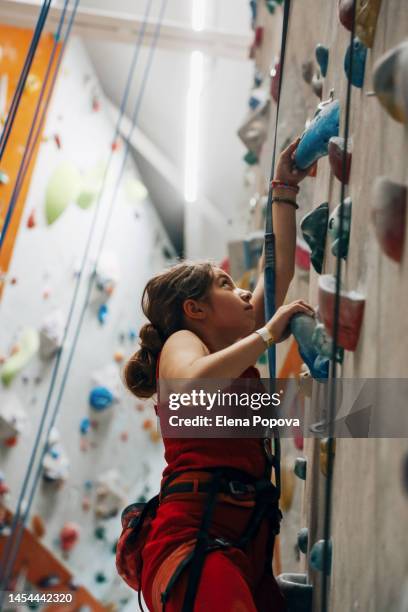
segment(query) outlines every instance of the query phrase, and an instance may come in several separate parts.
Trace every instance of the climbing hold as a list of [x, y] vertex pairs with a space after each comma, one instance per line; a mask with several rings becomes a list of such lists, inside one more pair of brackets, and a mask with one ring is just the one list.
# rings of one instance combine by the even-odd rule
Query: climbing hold
[[125, 504], [126, 496], [119, 473], [113, 469], [103, 474], [99, 477], [96, 489], [95, 508], [95, 514], [98, 518], [107, 519], [117, 515], [120, 510]]
[[105, 574], [102, 572], [97, 572], [95, 575], [95, 581], [98, 583], [103, 583], [107, 582], [107, 578]]
[[396, 262], [402, 262], [405, 238], [406, 213], [407, 203], [407, 186], [394, 182], [390, 180], [386, 177], [382, 176], [377, 178], [374, 184], [373, 193], [373, 205], [371, 213], [372, 220], [375, 228], [377, 239], [384, 253]]
[[31, 229], [35, 227], [36, 225], [35, 210], [32, 210], [27, 220], [27, 228]]
[[408, 83], [408, 40], [386, 52], [375, 64], [373, 72], [373, 86], [378, 99], [388, 113], [397, 121], [403, 123], [408, 123], [408, 95], [405, 91]]
[[280, 2], [279, 2], [276, 0], [266, 0], [266, 7], [268, 11], [270, 14], [274, 14], [277, 7], [279, 6]]
[[[310, 370], [304, 362], [301, 367], [301, 370], [298, 377], [299, 390], [302, 395], [306, 398], [311, 398], [313, 389], [313, 378], [311, 374]], [[303, 449], [298, 449], [301, 450]]]
[[143, 421], [143, 428], [144, 430], [148, 430], [152, 429], [153, 425], [153, 420], [148, 418]]
[[54, 134], [54, 140], [56, 144], [58, 149], [61, 150], [62, 148], [62, 143], [61, 138], [59, 134]]
[[98, 295], [103, 301], [104, 304], [113, 293], [120, 279], [120, 265], [116, 253], [109, 251], [104, 251], [99, 258], [95, 273], [95, 289]]
[[307, 552], [308, 544], [308, 527], [307, 529], [306, 527], [299, 530], [297, 536], [297, 542], [299, 550], [304, 554], [308, 553]]
[[309, 60], [304, 62], [303, 62], [301, 66], [301, 71], [303, 80], [308, 84], [311, 84], [314, 72], [314, 65], [313, 61]]
[[[317, 323], [312, 336], [312, 342], [316, 350], [321, 357], [326, 357], [330, 359], [332, 358], [333, 346], [333, 341], [328, 334], [325, 327], [322, 323]], [[337, 347], [335, 359], [337, 363], [343, 363], [344, 355], [344, 349], [341, 347]]]
[[305, 480], [306, 480], [307, 468], [307, 459], [303, 457], [299, 457], [295, 459], [294, 470], [295, 475], [300, 479]]
[[101, 107], [100, 101], [98, 97], [94, 95], [92, 99], [92, 110], [95, 112], [99, 112]]
[[262, 84], [264, 79], [264, 74], [260, 69], [256, 68], [254, 74], [254, 87], [259, 89]]
[[318, 380], [326, 380], [328, 376], [329, 366], [329, 358], [320, 355], [313, 341], [313, 336], [316, 326], [316, 320], [311, 316], [299, 313], [292, 316], [290, 323], [290, 331], [294, 336], [298, 345], [300, 355], [307, 365], [313, 377]]
[[9, 177], [5, 172], [0, 170], [0, 184], [2, 184], [4, 185], [9, 183]]
[[40, 515], [37, 514], [32, 516], [31, 522], [31, 526], [33, 533], [37, 538], [41, 538], [45, 535], [46, 531], [46, 528], [43, 520]]
[[149, 433], [150, 438], [153, 443], [158, 443], [162, 438], [161, 433], [156, 430], [151, 430]]
[[49, 440], [47, 451], [44, 457], [42, 465], [43, 469], [43, 477], [44, 481], [57, 484], [61, 484], [68, 478], [69, 470], [69, 462], [62, 447], [58, 443], [51, 440], [51, 443]]
[[81, 181], [80, 190], [76, 198], [75, 202], [81, 209], [85, 210], [92, 206], [97, 199], [100, 193], [106, 172], [106, 165], [100, 162], [86, 171], [83, 175]]
[[17, 395], [12, 393], [8, 393], [1, 402], [0, 407], [0, 440], [5, 443], [8, 447], [12, 446], [11, 441], [16, 440], [23, 430], [27, 419], [27, 415]]
[[267, 91], [260, 87], [259, 87], [252, 90], [251, 95], [249, 101], [249, 106], [252, 110], [256, 110], [260, 106], [265, 105], [268, 100], [268, 95]]
[[320, 100], [322, 99], [323, 89], [323, 79], [320, 74], [319, 72], [318, 74], [314, 74], [311, 81], [311, 85], [312, 89], [315, 94]]
[[14, 379], [32, 359], [39, 349], [39, 334], [34, 328], [26, 328], [21, 334], [18, 345], [18, 350], [6, 360], [3, 366], [1, 377], [3, 384], [6, 386], [10, 385]]
[[88, 511], [90, 510], [91, 506], [91, 501], [89, 497], [88, 496], [84, 496], [81, 504], [83, 511], [87, 512]]
[[315, 49], [315, 55], [317, 62], [319, 65], [322, 76], [325, 77], [327, 73], [329, 57], [329, 49], [325, 46], [321, 44], [318, 44]]
[[[338, 345], [349, 351], [354, 351], [357, 346], [364, 314], [365, 298], [362, 294], [356, 291], [340, 291], [340, 298], [339, 317], [338, 340]], [[336, 283], [336, 278], [332, 275], [324, 275], [319, 278], [319, 313], [329, 334], [332, 336], [334, 328], [334, 310]]]
[[353, 41], [353, 63], [350, 67], [351, 51], [351, 46], [348, 47], [345, 55], [344, 64], [344, 68], [347, 78], [351, 77], [351, 81], [352, 85], [358, 88], [363, 88], [367, 49], [357, 36]]
[[305, 216], [301, 221], [300, 226], [302, 233], [304, 239], [311, 249], [311, 263], [318, 274], [322, 273], [329, 215], [329, 206], [327, 202], [320, 204], [320, 205]]
[[100, 525], [95, 528], [94, 533], [95, 538], [99, 540], [104, 540], [106, 537], [106, 529], [104, 526]]
[[65, 321], [64, 316], [61, 310], [57, 309], [45, 317], [40, 329], [40, 341], [39, 354], [42, 360], [46, 360], [50, 359], [56, 355], [61, 348], [65, 327]]
[[[371, 48], [373, 45], [378, 17], [381, 6], [381, 0], [357, 0], [356, 4], [355, 23], [355, 29], [358, 36], [367, 47]], [[344, 27], [350, 31], [352, 30], [353, 18], [353, 0], [339, 0], [338, 8], [339, 10], [339, 18]]]
[[254, 111], [250, 113], [238, 131], [238, 135], [248, 150], [258, 156], [267, 137], [267, 131], [269, 119], [269, 102], [265, 101]]
[[70, 552], [78, 542], [80, 534], [80, 530], [79, 526], [75, 523], [71, 522], [66, 522], [60, 532], [60, 543], [61, 549], [65, 552]]
[[270, 93], [275, 102], [279, 101], [278, 100], [279, 94], [279, 87], [281, 76], [281, 66], [280, 59], [276, 59], [273, 67], [270, 72], [271, 79], [270, 88]]
[[298, 237], [296, 243], [295, 259], [297, 267], [303, 271], [308, 272], [310, 268], [311, 251], [308, 245], [305, 241]]
[[24, 87], [24, 91], [30, 94], [35, 92], [39, 90], [41, 86], [41, 82], [40, 78], [36, 75], [32, 73], [30, 73], [27, 77]]
[[42, 589], [51, 588], [61, 585], [61, 580], [59, 576], [57, 575], [51, 574], [41, 578], [37, 583], [37, 586]]
[[99, 306], [98, 313], [98, 320], [103, 326], [106, 322], [109, 311], [109, 307], [105, 304], [102, 304]]
[[4, 498], [6, 498], [7, 497], [9, 492], [9, 488], [5, 481], [5, 478], [3, 472], [0, 472], [0, 501], [2, 505], [4, 502]]
[[122, 431], [120, 435], [120, 438], [122, 442], [127, 442], [129, 438], [129, 435], [127, 431]]
[[99, 386], [92, 389], [89, 396], [89, 403], [91, 407], [97, 411], [103, 411], [113, 405], [114, 399], [112, 392], [107, 388], [103, 386]]
[[70, 162], [66, 161], [57, 167], [51, 176], [46, 190], [45, 203], [45, 210], [46, 220], [49, 226], [58, 219], [70, 203], [76, 199], [80, 191], [81, 179], [80, 173], [74, 165]]
[[333, 137], [329, 139], [328, 149], [329, 161], [333, 173], [337, 179], [346, 184], [348, 184], [349, 180], [352, 156], [352, 139], [348, 137], [347, 144], [347, 149], [345, 169], [345, 175], [343, 178], [343, 165], [344, 155], [345, 139], [342, 137]]
[[[329, 438], [324, 438], [320, 440], [320, 469], [322, 474], [327, 477], [328, 471], [328, 464], [329, 442]], [[333, 456], [335, 453], [336, 443], [334, 439], [332, 441], [332, 450]]]
[[123, 362], [124, 358], [124, 354], [122, 351], [118, 350], [114, 353], [114, 361], [119, 364]]
[[[137, 337], [137, 333], [135, 329], [131, 328], [129, 331], [128, 336], [130, 341], [133, 342], [135, 341]], [[222, 267], [223, 263], [222, 261], [220, 265], [221, 269], [225, 269], [223, 268]]]
[[259, 162], [257, 155], [251, 151], [248, 151], [243, 158], [243, 161], [247, 164], [251, 166], [252, 165], [258, 164], [258, 160]]
[[264, 32], [264, 28], [261, 26], [259, 26], [255, 28], [254, 44], [256, 48], [260, 48], [262, 44], [263, 40]]
[[313, 585], [307, 583], [307, 575], [298, 573], [283, 573], [277, 576], [276, 580], [280, 590], [284, 597], [289, 612], [312, 612]]
[[292, 505], [295, 485], [295, 479], [293, 471], [288, 465], [282, 463], [281, 468], [281, 491], [280, 506], [283, 512], [289, 511]]
[[331, 252], [336, 257], [341, 257], [345, 259], [347, 258], [351, 225], [352, 202], [350, 197], [347, 197], [343, 203], [343, 215], [342, 232], [340, 236], [340, 221], [341, 205], [338, 205], [334, 210], [329, 219], [328, 226], [328, 233], [332, 242]]
[[87, 417], [85, 417], [81, 419], [80, 424], [80, 431], [81, 435], [86, 435], [89, 433], [91, 426], [90, 419]]
[[111, 144], [111, 149], [114, 153], [115, 152], [119, 150], [121, 146], [121, 142], [118, 140], [114, 140]]
[[338, 100], [329, 100], [319, 104], [317, 110], [313, 119], [303, 134], [295, 153], [295, 163], [298, 168], [305, 169], [310, 166], [321, 157], [328, 154], [328, 144], [331, 137], [338, 136], [339, 128], [339, 120], [340, 106]]
[[243, 256], [244, 262], [243, 262], [245, 270], [250, 270], [256, 267], [258, 261], [262, 253], [264, 238], [263, 232], [255, 231], [246, 238], [242, 243], [243, 249]]
[[[317, 571], [323, 572], [327, 575], [331, 574], [332, 551], [332, 544], [331, 540], [327, 541], [323, 540], [320, 540], [313, 545], [310, 554], [310, 563], [311, 567]], [[326, 563], [325, 562], [325, 549], [327, 549]]]

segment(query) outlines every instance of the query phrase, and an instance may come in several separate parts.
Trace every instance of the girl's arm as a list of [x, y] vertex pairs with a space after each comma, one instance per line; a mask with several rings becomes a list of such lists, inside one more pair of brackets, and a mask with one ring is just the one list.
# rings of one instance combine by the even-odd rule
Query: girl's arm
[[[275, 277], [275, 306], [277, 310], [283, 303], [294, 274], [296, 241], [296, 210], [294, 206], [285, 203], [273, 202], [272, 207], [273, 226], [275, 239], [275, 256], [276, 260]], [[296, 186], [308, 174], [309, 170], [301, 171], [293, 167], [293, 156], [300, 139], [298, 138], [283, 151], [279, 158], [274, 178], [289, 185]], [[255, 309], [257, 328], [265, 323], [264, 304], [264, 277], [265, 255], [263, 251], [259, 264], [259, 279], [253, 293], [251, 301]], [[281, 187], [275, 187], [272, 196], [294, 200], [297, 196], [294, 192]]]
[[[217, 378], [224, 379], [235, 378], [252, 365], [265, 350], [265, 343], [261, 336], [255, 332], [223, 349], [210, 354], [208, 349], [196, 334], [188, 330], [181, 330], [171, 335], [164, 345], [160, 359], [160, 378], [165, 379]], [[292, 316], [299, 312], [314, 316], [314, 310], [302, 300], [298, 300], [280, 308], [266, 325], [276, 342], [282, 337]]]

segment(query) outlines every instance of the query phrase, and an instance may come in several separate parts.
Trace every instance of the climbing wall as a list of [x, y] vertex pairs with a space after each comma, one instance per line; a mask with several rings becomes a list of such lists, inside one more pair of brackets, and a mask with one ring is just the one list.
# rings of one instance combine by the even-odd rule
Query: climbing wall
[[[350, 123], [349, 135], [352, 141], [351, 171], [346, 194], [353, 201], [348, 253], [342, 264], [342, 287], [346, 292], [357, 291], [365, 298], [365, 308], [355, 350], [345, 350], [343, 363], [338, 366], [338, 376], [355, 379], [408, 378], [407, 320], [405, 314], [408, 292], [408, 254], [401, 239], [405, 232], [408, 133], [406, 123], [394, 119], [380, 102], [382, 91], [391, 85], [382, 75], [374, 79], [375, 65], [387, 52], [408, 38], [408, 6], [404, 0], [364, 2], [370, 10], [381, 4], [373, 45], [367, 50], [363, 80], [351, 88]], [[329, 610], [400, 612], [407, 609], [403, 599], [404, 582], [408, 573], [408, 557], [401, 530], [407, 519], [407, 439], [341, 439], [336, 440], [334, 459], [331, 538], [332, 544], [332, 564], [329, 582]], [[312, 119], [318, 104], [331, 96], [340, 103], [340, 137], [344, 132], [347, 91], [345, 56], [350, 43], [350, 33], [339, 20], [337, 0], [306, 0], [292, 3], [282, 84], [277, 142], [277, 153], [304, 130], [306, 122]], [[305, 572], [314, 589], [313, 610], [320, 610], [322, 572], [316, 569], [319, 559], [311, 564], [311, 548], [323, 536], [325, 499], [327, 492], [325, 441], [308, 437], [305, 431], [303, 454], [289, 439], [283, 444], [285, 518], [282, 528], [280, 557], [283, 571]], [[255, 43], [250, 51], [254, 61], [254, 82], [251, 92], [249, 117], [266, 105], [255, 132], [261, 143], [257, 150], [252, 133], [252, 153], [246, 156], [245, 184], [248, 191], [246, 215], [249, 231], [262, 230], [275, 130], [277, 78], [283, 10], [280, 2], [251, 2]], [[332, 233], [325, 243], [320, 274], [310, 263], [310, 249], [300, 228], [301, 219], [326, 201], [330, 216], [340, 203], [341, 183], [336, 177], [328, 157], [320, 157], [313, 174], [303, 181], [299, 195], [297, 267], [287, 300], [304, 298], [316, 307], [319, 302], [319, 280], [323, 274], [336, 274], [336, 259], [332, 251]], [[314, 383], [312, 396], [305, 399], [306, 415], [310, 422], [320, 421], [328, 400], [322, 385]], [[387, 222], [394, 225], [392, 240], [387, 239], [383, 223], [377, 230], [384, 238], [380, 244], [373, 221], [373, 207], [383, 205]], [[406, 56], [399, 73], [401, 88], [395, 95], [401, 108], [407, 109], [408, 61]], [[296, 478], [287, 470], [298, 455], [307, 459], [306, 479]], [[396, 204], [391, 204], [389, 184], [381, 191], [375, 181], [380, 175], [396, 183]], [[278, 349], [278, 365], [282, 368], [290, 346], [289, 340]], [[308, 542], [297, 538], [297, 532], [308, 527]], [[354, 48], [354, 61], [362, 49], [359, 42]], [[352, 72], [357, 78], [358, 64]], [[320, 44], [317, 58], [314, 50]]]
[[[136, 401], [120, 384], [120, 372], [125, 359], [137, 349], [137, 333], [141, 325], [140, 296], [147, 279], [165, 266], [172, 255], [172, 248], [133, 163], [129, 159], [109, 224], [102, 262], [97, 269], [96, 281], [62, 397], [56, 428], [48, 442], [45, 464], [40, 467], [41, 476], [32, 504], [28, 526], [46, 552], [38, 555], [38, 560], [44, 559], [44, 568], [36, 568], [44, 579], [49, 579], [51, 559], [56, 559], [52, 573], [65, 583], [68, 574], [104, 605], [123, 609], [134, 594], [117, 575], [114, 562], [115, 545], [120, 529], [120, 512], [127, 503], [155, 494], [164, 464], [161, 439], [157, 432], [152, 403]], [[0, 497], [5, 507], [14, 511], [43, 411], [64, 323], [67, 317], [85, 246], [93, 220], [103, 173], [112, 147], [114, 154], [87, 263], [84, 269], [73, 318], [48, 414], [54, 409], [85, 293], [125, 150], [124, 141], [113, 142], [114, 126], [106, 109], [104, 96], [82, 43], [73, 38], [64, 59], [45, 129], [17, 237], [0, 307], [1, 324], [0, 331], [0, 413], [1, 417], [0, 468]], [[37, 453], [34, 472], [40, 464]], [[46, 440], [42, 435], [40, 451]]]

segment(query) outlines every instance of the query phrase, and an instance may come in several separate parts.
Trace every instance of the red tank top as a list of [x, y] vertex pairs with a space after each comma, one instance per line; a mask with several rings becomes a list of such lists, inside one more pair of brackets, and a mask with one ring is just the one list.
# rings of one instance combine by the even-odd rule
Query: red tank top
[[[263, 444], [263, 439], [255, 438], [169, 438], [163, 437], [165, 452], [165, 459], [167, 463], [162, 475], [163, 479], [174, 472], [178, 471], [220, 466], [231, 467], [242, 470], [257, 478], [261, 478], [265, 475], [266, 457]], [[258, 369], [252, 366], [242, 373], [239, 378], [261, 378]], [[160, 403], [155, 406], [156, 414], [160, 417]], [[159, 360], [156, 371], [156, 379], [158, 379], [159, 371]]]

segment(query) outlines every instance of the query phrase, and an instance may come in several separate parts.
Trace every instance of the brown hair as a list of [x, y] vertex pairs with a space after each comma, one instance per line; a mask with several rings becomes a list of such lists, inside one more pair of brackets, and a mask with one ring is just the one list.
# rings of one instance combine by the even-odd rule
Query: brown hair
[[183, 309], [183, 302], [187, 299], [207, 299], [214, 277], [213, 270], [214, 264], [208, 261], [190, 263], [185, 262], [174, 265], [168, 270], [153, 277], [147, 284], [143, 292], [141, 303], [143, 312], [149, 321], [140, 329], [140, 350], [133, 354], [125, 366], [123, 374], [126, 387], [137, 397], [150, 398], [156, 390], [156, 368], [158, 356], [166, 340], [175, 332], [185, 328]]

